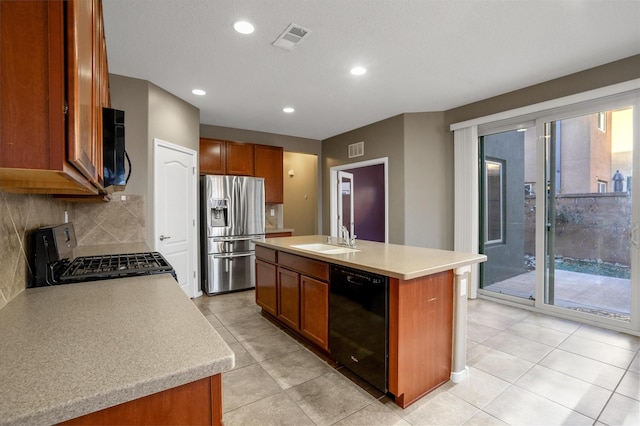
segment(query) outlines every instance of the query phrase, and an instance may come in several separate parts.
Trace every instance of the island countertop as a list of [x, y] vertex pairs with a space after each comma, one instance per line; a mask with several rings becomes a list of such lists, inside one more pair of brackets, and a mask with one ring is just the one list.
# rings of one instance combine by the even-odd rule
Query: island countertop
[[0, 424], [53, 424], [230, 370], [235, 365], [233, 352], [179, 287], [169, 274], [136, 277], [27, 289], [0, 310]]
[[256, 245], [287, 252], [310, 258], [383, 275], [404, 280], [409, 280], [486, 261], [486, 255], [401, 245], [358, 240], [356, 242], [355, 252], [336, 254], [329, 254], [293, 247], [297, 245], [312, 244], [326, 244], [329, 237], [330, 244], [339, 247], [346, 247], [339, 245], [341, 239], [319, 235], [271, 238], [262, 241], [256, 241]]

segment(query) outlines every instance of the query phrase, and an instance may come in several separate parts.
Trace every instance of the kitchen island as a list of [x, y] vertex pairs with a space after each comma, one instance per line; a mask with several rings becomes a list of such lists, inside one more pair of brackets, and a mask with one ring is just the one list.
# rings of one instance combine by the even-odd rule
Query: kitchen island
[[27, 424], [32, 425], [57, 423], [75, 419], [77, 424], [134, 423], [138, 414], [149, 423], [155, 414], [160, 415], [166, 423], [220, 424], [222, 415], [221, 373], [234, 367], [234, 354], [169, 274], [163, 274], [27, 289], [0, 310], [0, 425]]
[[483, 255], [364, 241], [357, 241], [355, 248], [342, 246], [341, 239], [318, 235], [266, 239], [256, 242], [256, 301], [264, 313], [292, 330], [330, 356], [329, 333], [329, 295], [331, 284], [330, 265], [338, 265], [388, 277], [388, 392], [392, 394], [396, 403], [405, 408], [450, 379], [455, 382], [463, 381], [469, 373], [466, 364], [466, 321], [468, 276], [472, 265], [487, 260]]

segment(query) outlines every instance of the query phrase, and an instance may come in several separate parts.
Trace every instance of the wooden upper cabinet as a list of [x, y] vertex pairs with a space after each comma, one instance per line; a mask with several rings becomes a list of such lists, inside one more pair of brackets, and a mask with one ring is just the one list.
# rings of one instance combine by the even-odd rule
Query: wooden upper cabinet
[[226, 174], [225, 165], [226, 154], [225, 141], [204, 138], [200, 138], [199, 151], [200, 174], [222, 175]]
[[265, 178], [265, 203], [283, 204], [283, 147], [260, 145], [254, 145], [255, 171], [254, 176]]
[[68, 12], [67, 32], [68, 44], [67, 50], [68, 88], [68, 160], [89, 179], [97, 182], [98, 178], [97, 165], [97, 117], [94, 105], [94, 79], [95, 71], [93, 62], [96, 41], [95, 26], [96, 5], [93, 0], [70, 2], [66, 4]]
[[249, 143], [236, 142], [204, 138], [200, 138], [200, 146], [199, 144], [200, 158], [199, 162], [201, 174], [232, 175], [247, 176], [254, 176], [254, 145]]
[[231, 175], [254, 176], [254, 144], [228, 141], [226, 143], [226, 174]]
[[199, 151], [200, 174], [250, 176], [263, 177], [265, 181], [265, 202], [272, 204], [282, 204], [284, 200], [283, 193], [283, 148], [281, 147], [204, 138], [200, 138]]
[[[108, 72], [100, 0], [77, 1], [45, 1], [0, 2], [0, 74], [2, 93], [0, 100], [0, 189], [13, 192], [93, 195], [102, 189], [102, 164], [101, 107], [109, 106], [108, 87]], [[103, 51], [100, 56], [97, 49], [101, 44]]]

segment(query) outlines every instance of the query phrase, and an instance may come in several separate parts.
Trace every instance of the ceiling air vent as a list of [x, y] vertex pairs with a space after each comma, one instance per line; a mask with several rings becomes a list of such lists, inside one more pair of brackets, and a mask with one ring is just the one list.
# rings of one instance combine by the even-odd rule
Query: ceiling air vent
[[352, 158], [362, 156], [364, 155], [364, 141], [362, 141], [357, 143], [351, 144], [348, 147], [348, 158]]
[[272, 43], [274, 46], [282, 48], [290, 51], [306, 37], [311, 31], [296, 24], [291, 23], [280, 36]]

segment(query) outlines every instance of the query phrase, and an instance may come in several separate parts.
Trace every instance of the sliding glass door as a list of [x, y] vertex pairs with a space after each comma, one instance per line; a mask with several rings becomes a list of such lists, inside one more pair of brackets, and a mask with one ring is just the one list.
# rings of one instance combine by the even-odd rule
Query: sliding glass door
[[503, 298], [513, 297], [533, 300], [535, 295], [535, 186], [536, 162], [535, 127], [521, 127], [517, 129], [488, 134], [480, 138], [481, 173], [480, 177], [481, 189], [480, 252], [487, 255], [488, 260], [481, 265], [481, 288]]
[[640, 201], [637, 192], [640, 188], [640, 145], [638, 130], [640, 117], [638, 95], [614, 97], [515, 120], [506, 124], [496, 123], [479, 130], [479, 250], [489, 258], [480, 268], [480, 293], [486, 296], [527, 304], [544, 311], [622, 329], [640, 330]]
[[634, 165], [633, 121], [634, 109], [631, 105], [541, 122], [545, 153], [546, 198], [545, 221], [544, 304], [624, 322], [631, 322], [632, 276], [637, 274], [632, 261], [633, 245], [631, 237], [634, 220], [633, 208], [635, 192], [633, 187]]

